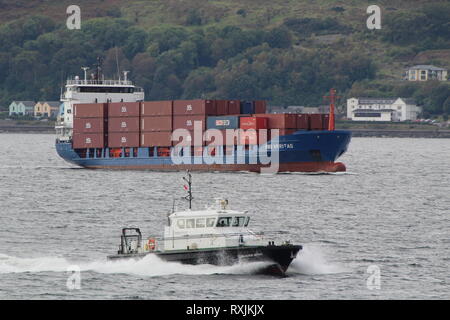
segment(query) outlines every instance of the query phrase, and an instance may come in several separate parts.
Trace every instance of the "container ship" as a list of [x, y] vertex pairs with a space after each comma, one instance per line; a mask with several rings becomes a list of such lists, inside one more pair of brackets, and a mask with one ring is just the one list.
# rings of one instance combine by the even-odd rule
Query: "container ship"
[[241, 171], [260, 172], [273, 167], [278, 172], [331, 172], [346, 171], [345, 164], [335, 161], [346, 151], [351, 139], [351, 131], [334, 130], [334, 104], [332, 100], [329, 114], [268, 114], [266, 101], [216, 100], [197, 99], [192, 100], [145, 101], [143, 90], [128, 80], [126, 72], [120, 80], [105, 80], [98, 68], [89, 80], [84, 67], [84, 80], [77, 77], [67, 80], [65, 91], [61, 97], [63, 108], [56, 124], [56, 151], [64, 160], [81, 167], [95, 169], [133, 169], [167, 171], [189, 170], [194, 171]]

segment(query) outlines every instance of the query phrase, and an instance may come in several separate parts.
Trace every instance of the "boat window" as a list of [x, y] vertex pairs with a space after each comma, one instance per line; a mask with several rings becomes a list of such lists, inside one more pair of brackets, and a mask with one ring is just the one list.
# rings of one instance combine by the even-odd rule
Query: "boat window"
[[234, 217], [233, 223], [232, 226], [235, 227], [241, 227], [243, 226], [245, 221], [245, 217], [241, 217], [243, 216], [239, 217]]
[[246, 217], [246, 222], [245, 220], [244, 226], [247, 227], [249, 223], [250, 217]]
[[186, 219], [186, 228], [194, 228], [195, 226], [195, 219]]
[[177, 223], [178, 228], [183, 229], [185, 228], [185, 220], [183, 219], [179, 219], [178, 218]]
[[216, 218], [207, 218], [206, 221], [206, 227], [214, 227]]
[[205, 218], [200, 218], [196, 219], [196, 228], [204, 228], [205, 226]]
[[222, 217], [218, 219], [217, 227], [229, 227], [231, 223], [232, 219], [232, 217]]

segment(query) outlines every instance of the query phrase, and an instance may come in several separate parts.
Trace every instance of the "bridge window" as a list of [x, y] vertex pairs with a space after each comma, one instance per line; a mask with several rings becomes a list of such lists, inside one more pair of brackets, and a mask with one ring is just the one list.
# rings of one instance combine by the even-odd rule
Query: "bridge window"
[[229, 227], [231, 225], [232, 217], [222, 217], [218, 219], [217, 227]]
[[206, 227], [214, 227], [216, 218], [207, 218], [206, 221]]
[[232, 225], [234, 227], [241, 227], [243, 226], [245, 221], [245, 217], [234, 217], [234, 219]]
[[196, 219], [196, 228], [204, 228], [205, 226], [205, 218], [200, 218]]
[[186, 228], [194, 228], [195, 226], [195, 219], [186, 219]]
[[185, 227], [185, 220], [183, 219], [178, 219], [177, 222], [177, 227], [181, 229], [184, 229]]
[[244, 226], [247, 227], [249, 223], [250, 217], [246, 217], [246, 222], [245, 220]]

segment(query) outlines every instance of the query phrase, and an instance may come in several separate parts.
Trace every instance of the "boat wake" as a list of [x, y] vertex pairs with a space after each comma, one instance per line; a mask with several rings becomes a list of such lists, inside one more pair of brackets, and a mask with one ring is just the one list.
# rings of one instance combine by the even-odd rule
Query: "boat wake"
[[310, 244], [311, 245], [304, 245], [302, 250], [298, 253], [297, 257], [293, 260], [288, 270], [288, 274], [303, 274], [310, 275], [333, 274], [350, 272], [349, 268], [336, 263], [330, 263], [325, 257], [323, 249], [319, 246]]
[[88, 271], [105, 274], [126, 274], [152, 277], [178, 274], [187, 275], [203, 275], [226, 274], [254, 274], [270, 264], [269, 262], [250, 262], [240, 263], [230, 266], [216, 266], [207, 264], [193, 265], [186, 265], [176, 262], [170, 262], [164, 261], [153, 255], [148, 255], [140, 260], [127, 259], [129, 260], [109, 261], [105, 260], [88, 262], [71, 262], [63, 258], [53, 257], [25, 258], [16, 257], [0, 254], [0, 274], [23, 273], [60, 272], [68, 273], [75, 269], [84, 272]]

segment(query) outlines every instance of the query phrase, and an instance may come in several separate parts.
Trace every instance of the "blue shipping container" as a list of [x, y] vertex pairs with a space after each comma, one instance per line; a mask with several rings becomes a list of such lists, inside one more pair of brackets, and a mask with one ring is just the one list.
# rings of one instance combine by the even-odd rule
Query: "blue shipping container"
[[252, 101], [241, 101], [241, 114], [254, 114], [255, 112], [254, 106], [254, 102]]
[[239, 116], [217, 116], [215, 117], [208, 117], [207, 120], [207, 129], [238, 129], [239, 127]]

